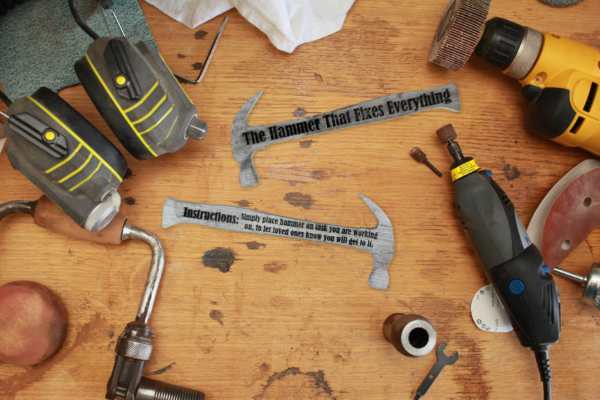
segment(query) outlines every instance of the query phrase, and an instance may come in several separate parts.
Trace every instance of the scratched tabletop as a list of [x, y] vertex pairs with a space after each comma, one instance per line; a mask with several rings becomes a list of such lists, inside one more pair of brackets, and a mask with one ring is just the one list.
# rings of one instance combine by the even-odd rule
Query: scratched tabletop
[[[139, 162], [125, 152], [79, 85], [59, 93], [123, 152], [133, 174], [121, 184], [122, 210], [133, 224], [156, 234], [165, 245], [167, 262], [150, 323], [155, 333], [155, 348], [144, 374], [155, 379], [205, 392], [208, 399], [411, 399], [436, 360], [435, 352], [416, 359], [399, 354], [382, 336], [382, 324], [391, 313], [415, 313], [430, 319], [437, 331], [438, 343], [447, 343], [446, 353], [460, 352], [458, 363], [445, 368], [426, 396], [431, 399], [542, 399], [542, 385], [532, 352], [520, 346], [514, 333], [486, 333], [475, 327], [470, 314], [471, 298], [488, 282], [455, 213], [449, 169], [451, 158], [434, 133], [444, 124], [453, 123], [463, 152], [494, 173], [494, 178], [510, 196], [526, 226], [546, 193], [570, 169], [593, 155], [542, 140], [526, 130], [519, 83], [473, 58], [459, 73], [428, 63], [429, 47], [447, 0], [356, 0], [340, 32], [298, 48], [292, 55], [275, 50], [264, 34], [233, 10], [224, 15], [231, 18], [203, 83], [183, 86], [210, 128], [203, 142], [191, 141], [177, 153]], [[150, 251], [145, 243], [130, 240], [118, 245], [103, 245], [67, 237], [37, 227], [28, 215], [7, 216], [0, 225], [0, 284], [29, 279], [49, 287], [63, 301], [68, 313], [68, 335], [62, 348], [47, 361], [29, 368], [0, 364], [0, 399], [103, 399], [113, 364], [115, 342], [126, 324], [135, 318], [150, 263]], [[430, 110], [401, 118], [295, 139], [256, 151], [254, 161], [261, 183], [248, 189], [240, 187], [238, 164], [231, 153], [231, 126], [238, 110], [259, 90], [265, 91], [248, 118], [249, 125], [265, 125], [330, 111], [386, 95], [441, 86], [457, 83], [463, 111]], [[314, 223], [373, 228], [377, 220], [359, 193], [374, 201], [390, 218], [395, 236], [395, 255], [389, 266], [389, 289], [370, 289], [368, 282], [374, 257], [358, 249], [297, 239], [223, 230], [190, 224], [161, 228], [162, 207], [165, 199], [241, 207]], [[562, 336], [551, 349], [552, 382], [555, 399], [593, 399], [600, 393], [598, 362], [600, 355], [600, 312], [581, 303], [582, 286], [556, 276], [562, 302]], [[534, 0], [493, 1], [490, 13], [542, 31], [554, 31], [600, 49], [600, 1], [587, 0], [566, 9], [551, 8]], [[159, 48], [172, 71], [195, 77], [221, 24], [222, 16], [191, 30], [144, 2], [139, 1]], [[3, 151], [0, 155], [0, 202], [37, 199], [42, 192], [13, 169]], [[562, 263], [562, 268], [587, 276], [594, 260], [600, 260], [600, 231], [596, 230]], [[418, 145], [444, 176], [439, 178], [408, 155]]]

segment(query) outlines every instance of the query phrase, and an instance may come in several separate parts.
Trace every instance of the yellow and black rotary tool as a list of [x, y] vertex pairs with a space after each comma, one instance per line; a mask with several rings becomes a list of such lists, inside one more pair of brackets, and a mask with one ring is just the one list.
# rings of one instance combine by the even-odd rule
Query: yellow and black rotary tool
[[428, 60], [457, 72], [474, 52], [479, 59], [519, 81], [523, 85], [521, 93], [528, 101], [526, 112], [526, 122], [530, 131], [543, 138], [549, 139], [568, 147], [579, 147], [600, 156], [600, 97], [598, 87], [600, 83], [600, 52], [592, 47], [554, 33], [541, 32], [498, 17], [486, 21], [491, 0], [451, 0], [448, 5], [434, 37]]

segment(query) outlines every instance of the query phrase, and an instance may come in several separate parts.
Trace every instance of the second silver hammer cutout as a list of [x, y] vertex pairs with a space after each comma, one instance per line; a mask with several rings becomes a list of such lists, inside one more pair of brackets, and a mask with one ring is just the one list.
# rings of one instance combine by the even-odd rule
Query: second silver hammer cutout
[[192, 203], [169, 199], [165, 201], [163, 211], [163, 229], [181, 223], [190, 223], [233, 231], [264, 234], [340, 245], [354, 248], [371, 253], [373, 257], [373, 268], [369, 277], [369, 285], [376, 289], [387, 289], [389, 282], [387, 268], [394, 255], [394, 236], [391, 222], [383, 210], [372, 201], [365, 196], [361, 195], [366, 204], [374, 214], [378, 222], [377, 226], [373, 228], [355, 228], [305, 221], [276, 215], [239, 207], [209, 204]]

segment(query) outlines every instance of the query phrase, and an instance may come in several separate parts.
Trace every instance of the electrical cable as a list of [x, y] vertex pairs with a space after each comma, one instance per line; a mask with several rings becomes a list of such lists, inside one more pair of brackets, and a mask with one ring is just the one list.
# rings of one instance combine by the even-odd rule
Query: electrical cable
[[22, 3], [25, 0], [0, 0], [0, 15], [4, 15], [11, 9], [12, 9], [18, 4]]
[[72, 14], [75, 20], [80, 27], [94, 40], [98, 39], [99, 35], [88, 26], [81, 18], [76, 8], [75, 4], [75, 0], [69, 0], [69, 6]]
[[543, 345], [531, 348], [535, 355], [539, 370], [541, 379], [543, 383], [544, 393], [544, 400], [551, 400], [551, 373], [549, 357], [549, 345]]
[[0, 91], [0, 101], [1, 101], [8, 107], [10, 107], [12, 103], [12, 102], [4, 92]]

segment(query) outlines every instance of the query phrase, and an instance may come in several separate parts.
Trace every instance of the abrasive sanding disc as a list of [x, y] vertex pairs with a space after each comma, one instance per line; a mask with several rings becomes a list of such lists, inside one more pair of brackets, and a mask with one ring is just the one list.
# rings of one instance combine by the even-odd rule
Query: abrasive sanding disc
[[483, 32], [490, 6], [491, 0], [450, 0], [441, 20], [432, 43], [429, 56], [429, 61], [450, 69], [456, 71], [463, 67], [474, 51]]
[[540, 2], [551, 5], [551, 6], [560, 7], [565, 7], [579, 3], [582, 0], [539, 0]]

